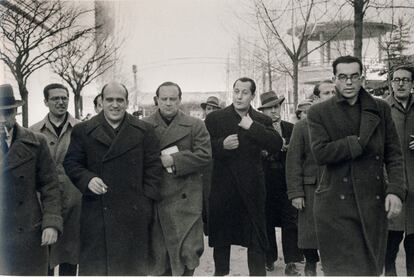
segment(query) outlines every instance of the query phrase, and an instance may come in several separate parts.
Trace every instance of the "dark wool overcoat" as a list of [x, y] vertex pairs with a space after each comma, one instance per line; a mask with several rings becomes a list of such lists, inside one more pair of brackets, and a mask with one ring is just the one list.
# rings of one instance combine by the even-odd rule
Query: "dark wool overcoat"
[[156, 135], [160, 142], [160, 150], [174, 146], [178, 147], [178, 152], [171, 154], [174, 161], [175, 172], [169, 173], [163, 169], [160, 187], [161, 199], [156, 204], [157, 219], [152, 238], [154, 255], [154, 265], [150, 275], [160, 275], [171, 269], [172, 275], [177, 276], [183, 275], [185, 268], [194, 269], [199, 265], [199, 259], [204, 249], [202, 214], [202, 196], [203, 192], [201, 172], [211, 160], [211, 148], [209, 134], [202, 120], [186, 115], [180, 110], [169, 125], [165, 123], [158, 111], [152, 115], [143, 119], [154, 126]]
[[62, 214], [64, 222], [64, 232], [57, 242], [50, 247], [49, 266], [51, 269], [62, 263], [79, 264], [80, 237], [79, 239], [80, 227], [81, 201], [81, 194], [78, 189], [74, 186], [66, 174], [62, 164], [70, 142], [70, 138], [73, 127], [80, 121], [68, 114], [67, 120], [62, 129], [60, 136], [58, 137], [53, 127], [48, 118], [48, 115], [41, 121], [30, 127], [30, 130], [41, 133], [46, 137], [47, 143], [53, 159], [56, 164], [59, 180], [59, 185], [62, 197]]
[[[267, 248], [265, 205], [266, 196], [264, 174], [261, 159], [261, 150], [266, 150], [271, 153], [275, 153], [280, 150], [283, 143], [281, 137], [274, 129], [270, 118], [250, 108], [249, 115], [254, 121], [249, 130], [245, 130], [238, 126], [241, 118], [232, 104], [224, 109], [210, 113], [205, 120], [206, 125], [211, 137], [214, 164], [210, 195], [209, 220], [209, 243], [212, 247], [229, 245], [233, 244], [248, 247], [250, 243], [253, 232], [257, 235], [261, 247]], [[238, 134], [239, 148], [232, 150], [225, 150], [222, 143], [226, 137], [233, 134]]]
[[414, 140], [414, 138], [409, 136], [414, 136], [414, 98], [412, 94], [406, 109], [405, 109], [397, 102], [393, 96], [388, 96], [387, 101], [391, 106], [391, 113], [400, 139], [404, 161], [404, 171], [406, 178], [407, 190], [407, 196], [403, 211], [396, 219], [390, 220], [389, 230], [405, 231], [407, 235], [414, 233], [414, 150], [409, 150], [409, 143]]
[[[282, 227], [282, 214], [289, 214], [289, 216], [296, 224], [297, 218], [297, 211], [293, 206], [285, 204], [289, 201], [287, 197], [286, 170], [285, 172], [286, 164], [286, 159], [287, 151], [278, 151], [278, 152], [263, 159], [263, 163], [265, 175], [266, 191], [266, 219], [268, 226], [277, 227]], [[281, 121], [281, 137], [285, 140], [285, 144], [290, 146], [290, 141], [294, 125], [292, 123], [285, 121]]]
[[[63, 229], [63, 221], [61, 215], [61, 198], [55, 164], [51, 156], [44, 136], [30, 131], [15, 124], [13, 141], [7, 155], [3, 155], [0, 150], [0, 162], [1, 168], [0, 179], [0, 275], [47, 275], [48, 263], [48, 246], [41, 246], [42, 230], [48, 227], [53, 227], [61, 233]], [[40, 198], [36, 197], [39, 192]]]
[[[104, 129], [108, 127], [102, 112], [89, 120], [78, 124], [73, 128], [70, 145], [64, 161], [64, 167], [67, 174], [78, 189], [82, 192], [81, 236], [81, 245], [79, 269], [79, 275], [147, 275], [149, 263], [150, 228], [153, 221], [153, 210], [154, 200], [160, 198], [158, 189], [161, 176], [161, 166], [159, 144], [152, 126], [130, 115], [126, 114], [118, 134], [113, 140]], [[100, 177], [108, 187], [107, 193], [100, 195], [93, 194], [88, 188], [88, 183], [94, 177]]]
[[298, 246], [302, 249], [318, 249], [313, 212], [314, 195], [318, 178], [318, 166], [315, 161], [311, 152], [307, 120], [304, 119], [299, 121], [295, 124], [287, 152], [286, 169], [287, 193], [289, 200], [300, 197], [305, 198], [305, 208], [298, 212]]
[[[308, 113], [308, 121], [311, 137], [311, 148], [317, 163], [325, 168], [321, 173], [321, 179], [315, 194], [315, 202], [314, 209], [316, 229], [324, 274], [329, 275], [381, 275], [383, 267], [387, 235], [387, 222], [384, 201], [387, 194], [394, 194], [404, 200], [406, 191], [403, 175], [403, 165], [401, 149], [396, 129], [392, 119], [389, 105], [383, 100], [375, 99], [362, 88], [359, 93], [360, 113], [359, 132], [355, 134], [352, 127], [356, 125], [347, 114], [346, 110], [351, 108], [344, 98], [337, 95], [326, 101], [312, 106]], [[383, 165], [387, 168], [389, 183], [385, 183]]]

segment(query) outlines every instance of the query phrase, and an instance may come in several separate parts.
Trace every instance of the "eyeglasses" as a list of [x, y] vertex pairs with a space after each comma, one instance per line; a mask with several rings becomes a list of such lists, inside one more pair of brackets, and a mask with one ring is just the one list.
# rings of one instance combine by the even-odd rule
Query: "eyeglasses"
[[391, 82], [395, 84], [400, 84], [401, 81], [404, 84], [408, 84], [406, 83], [412, 82], [412, 80], [408, 78], [402, 78], [402, 79], [397, 77], [397, 78], [392, 79]]
[[339, 81], [344, 83], [347, 82], [348, 79], [352, 81], [350, 82], [355, 82], [361, 79], [363, 77], [361, 76], [360, 75], [356, 73], [357, 74], [352, 74], [351, 76], [345, 75], [347, 74], [340, 74], [336, 77]]
[[60, 96], [62, 97], [56, 96], [52, 97], [50, 97], [49, 100], [55, 102], [60, 102], [58, 101], [66, 102], [70, 99], [69, 98], [65, 96]]

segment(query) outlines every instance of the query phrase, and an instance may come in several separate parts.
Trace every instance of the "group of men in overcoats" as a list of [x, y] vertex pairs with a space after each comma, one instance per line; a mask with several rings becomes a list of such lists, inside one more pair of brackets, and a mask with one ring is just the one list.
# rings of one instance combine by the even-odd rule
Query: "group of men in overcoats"
[[[314, 252], [319, 249], [324, 275], [381, 275], [385, 261], [386, 275], [395, 272], [395, 257], [404, 234], [407, 272], [412, 273], [413, 263], [412, 200], [411, 162], [414, 146], [411, 122], [413, 99], [411, 93], [413, 78], [411, 68], [397, 68], [392, 74], [393, 93], [387, 103], [372, 97], [362, 88], [363, 66], [359, 59], [347, 55], [334, 60], [333, 67], [335, 93], [328, 99], [315, 103], [301, 103], [297, 113], [301, 120], [294, 127], [280, 121], [280, 105], [283, 101], [272, 92], [262, 95], [261, 114], [250, 105], [256, 94], [256, 84], [251, 78], [238, 78], [233, 85], [232, 104], [222, 109], [218, 106], [202, 120], [186, 115], [179, 109], [182, 97], [181, 88], [174, 82], [163, 82], [156, 90], [157, 106], [152, 115], [142, 120], [127, 113], [128, 89], [116, 81], [105, 85], [100, 94], [101, 112], [89, 120], [79, 123], [67, 112], [68, 90], [59, 84], [51, 84], [44, 89], [44, 101], [49, 110], [48, 115], [29, 130], [19, 126], [15, 119], [17, 108], [24, 103], [15, 99], [10, 85], [0, 85], [1, 192], [0, 227], [7, 240], [0, 240], [0, 273], [12, 275], [46, 275], [48, 270], [59, 264], [62, 274], [76, 275], [76, 264], [81, 275], [193, 275], [203, 252], [203, 208], [205, 226], [213, 252], [215, 275], [229, 275], [231, 244], [247, 247], [247, 260], [250, 275], [266, 276], [266, 268], [276, 259], [269, 250], [273, 226], [269, 224], [270, 188], [265, 176], [279, 174], [279, 204], [293, 202], [281, 212], [293, 217], [282, 228], [286, 228], [293, 242], [292, 263], [301, 260], [300, 248], [304, 250], [306, 260], [315, 264], [319, 258]], [[203, 197], [203, 171], [210, 166], [211, 179], [209, 195]], [[262, 163], [269, 156], [282, 164], [282, 172]], [[295, 211], [291, 208], [299, 209], [299, 221], [308, 220], [309, 232], [297, 227]], [[332, 84], [326, 82], [318, 86], [319, 93], [332, 94]], [[395, 225], [388, 230], [388, 219], [400, 220]], [[300, 238], [309, 234], [313, 243], [307, 244]], [[305, 274], [314, 275], [317, 268], [310, 266]], [[300, 160], [305, 157], [311, 167], [306, 169]], [[405, 215], [398, 218], [405, 200]], [[289, 164], [296, 166], [297, 171], [289, 172]], [[309, 210], [314, 220], [309, 220]], [[284, 250], [286, 260], [290, 259]]]

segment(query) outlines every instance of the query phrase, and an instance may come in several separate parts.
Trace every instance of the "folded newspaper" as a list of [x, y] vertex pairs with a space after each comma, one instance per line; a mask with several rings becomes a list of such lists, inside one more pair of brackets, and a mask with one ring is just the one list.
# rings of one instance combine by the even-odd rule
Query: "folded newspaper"
[[[163, 155], [169, 155], [179, 152], [179, 150], [177, 146], [175, 145], [170, 147], [169, 147], [162, 150], [161, 153]], [[166, 167], [167, 172], [169, 173], [173, 173], [172, 167]]]

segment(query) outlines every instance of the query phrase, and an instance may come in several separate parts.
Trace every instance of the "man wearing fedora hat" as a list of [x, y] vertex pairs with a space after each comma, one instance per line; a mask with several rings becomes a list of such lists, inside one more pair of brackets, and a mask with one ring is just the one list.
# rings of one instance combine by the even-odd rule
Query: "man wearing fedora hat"
[[205, 121], [207, 128], [210, 132], [214, 163], [209, 204], [209, 245], [214, 248], [215, 275], [227, 275], [230, 270], [229, 266], [231, 245], [240, 245], [248, 248], [247, 254], [249, 271], [250, 275], [266, 276], [265, 263], [265, 250], [268, 246], [266, 231], [265, 204], [266, 194], [265, 183], [260, 154], [264, 148], [271, 153], [275, 153], [281, 149], [282, 139], [272, 127], [270, 118], [251, 108], [251, 101], [255, 98], [256, 86], [252, 79], [244, 77], [237, 80], [233, 85], [233, 101], [232, 105], [208, 115]]
[[[11, 85], [0, 85], [0, 140], [1, 144], [0, 159], [0, 232], [2, 236], [0, 240], [0, 275], [46, 275], [48, 264], [48, 245], [55, 243], [58, 237], [58, 233], [62, 232], [61, 200], [56, 169], [54, 162], [50, 154], [45, 137], [20, 126], [16, 122], [17, 107], [22, 106], [25, 102], [15, 99]], [[38, 200], [37, 193], [41, 194]]]
[[287, 150], [293, 129], [293, 124], [281, 119], [281, 106], [285, 99], [283, 96], [279, 98], [273, 90], [260, 95], [261, 105], [258, 109], [271, 118], [273, 127], [281, 136], [283, 140], [283, 146], [280, 152], [272, 154], [263, 151], [263, 160], [266, 183], [266, 207], [267, 233], [270, 246], [266, 254], [266, 268], [269, 272], [274, 270], [274, 263], [278, 257], [275, 227], [281, 227], [282, 231], [282, 247], [284, 259], [286, 265], [285, 274], [289, 276], [295, 276], [300, 275], [294, 263], [302, 260], [302, 254], [298, 247], [297, 212], [291, 204], [287, 196], [287, 189], [285, 171]]
[[204, 112], [204, 115], [205, 117], [210, 113], [217, 110], [221, 109], [220, 105], [219, 104], [219, 99], [215, 96], [211, 96], [209, 97], [208, 97], [206, 102], [201, 103], [200, 105]]
[[[202, 212], [203, 224], [204, 233], [208, 236], [208, 201], [210, 192], [211, 184], [211, 176], [213, 168], [213, 161], [212, 159], [208, 166], [206, 166], [202, 172], [203, 188], [203, 208]], [[204, 118], [213, 111], [220, 110], [221, 108], [219, 104], [219, 99], [215, 96], [208, 97], [206, 102], [201, 103], [200, 105], [203, 110]]]

